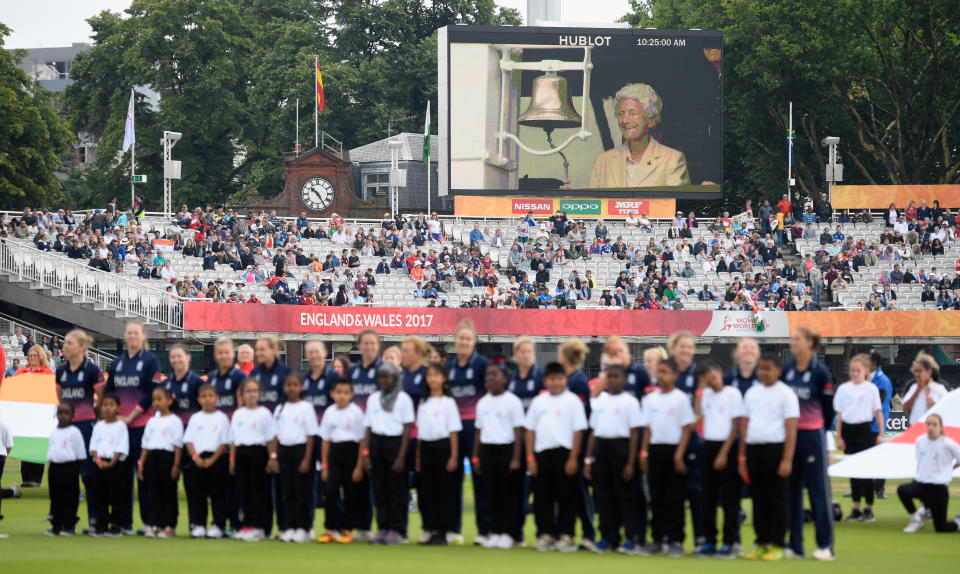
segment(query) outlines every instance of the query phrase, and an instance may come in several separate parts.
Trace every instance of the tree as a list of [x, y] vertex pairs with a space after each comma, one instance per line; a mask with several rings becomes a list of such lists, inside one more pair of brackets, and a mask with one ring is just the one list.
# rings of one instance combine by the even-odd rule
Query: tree
[[97, 163], [85, 179], [83, 198], [95, 201], [113, 195], [124, 197], [130, 163], [117, 160], [116, 152], [122, 139], [124, 114], [131, 86], [149, 86], [162, 95], [156, 111], [139, 98], [137, 105], [137, 169], [151, 182], [142, 188], [152, 209], [158, 207], [162, 174], [156, 143], [163, 128], [184, 133], [174, 155], [183, 162], [182, 179], [174, 185], [174, 203], [221, 204], [229, 197], [256, 188], [263, 197], [282, 191], [283, 157], [295, 147], [295, 104], [300, 97], [301, 143], [305, 149], [313, 148], [314, 56], [319, 56], [325, 87], [326, 103], [319, 128], [342, 140], [346, 149], [382, 137], [390, 119], [417, 117], [398, 126], [418, 130], [427, 99], [436, 97], [436, 28], [453, 23], [519, 24], [519, 13], [497, 7], [493, 0], [455, 0], [448, 2], [417, 0], [256, 0], [242, 3], [229, 0], [134, 0], [125, 17], [107, 11], [89, 20], [94, 32], [94, 47], [77, 60], [71, 75], [77, 82], [67, 90], [66, 101], [74, 128], [88, 130], [101, 138]]
[[813, 197], [823, 190], [826, 151], [819, 143], [826, 135], [841, 136], [840, 154], [848, 160], [844, 183], [879, 184], [957, 183], [960, 179], [960, 152], [958, 108], [960, 101], [960, 21], [955, 16], [956, 2], [940, 0], [730, 0], [720, 3], [704, 0], [632, 0], [632, 12], [624, 18], [634, 27], [723, 29], [724, 33], [724, 148], [727, 203], [741, 205], [741, 198], [776, 197], [785, 190], [787, 111], [789, 100], [794, 104], [796, 190]]
[[10, 28], [0, 23], [0, 119], [0, 181], [0, 206], [4, 209], [18, 209], [26, 206], [47, 207], [59, 197], [60, 183], [54, 173], [60, 164], [59, 156], [68, 149], [73, 138], [66, 122], [58, 116], [53, 104], [52, 93], [42, 89], [31, 81], [26, 73], [17, 66], [25, 55], [23, 51], [11, 51], [3, 48], [4, 38], [10, 34]]

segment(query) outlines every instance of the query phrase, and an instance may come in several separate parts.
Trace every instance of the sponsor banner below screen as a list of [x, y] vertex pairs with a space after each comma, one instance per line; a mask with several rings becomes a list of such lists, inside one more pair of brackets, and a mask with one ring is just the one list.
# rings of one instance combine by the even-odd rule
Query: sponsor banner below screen
[[597, 200], [559, 200], [559, 210], [570, 216], [579, 215], [602, 215], [601, 201]]
[[621, 200], [615, 199], [613, 200], [608, 200], [608, 212], [612, 215], [622, 215], [620, 216], [650, 214], [650, 205], [648, 201], [634, 200]]
[[531, 211], [535, 215], [550, 215], [555, 213], [553, 200], [514, 198], [512, 201], [512, 214], [524, 215]]

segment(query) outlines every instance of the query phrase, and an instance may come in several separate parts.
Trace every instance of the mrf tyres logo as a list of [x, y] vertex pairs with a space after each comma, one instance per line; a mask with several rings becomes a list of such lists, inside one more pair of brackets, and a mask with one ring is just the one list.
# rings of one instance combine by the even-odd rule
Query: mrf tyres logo
[[612, 215], [640, 215], [645, 213], [649, 213], [649, 202], [640, 200], [608, 200], [608, 212]]

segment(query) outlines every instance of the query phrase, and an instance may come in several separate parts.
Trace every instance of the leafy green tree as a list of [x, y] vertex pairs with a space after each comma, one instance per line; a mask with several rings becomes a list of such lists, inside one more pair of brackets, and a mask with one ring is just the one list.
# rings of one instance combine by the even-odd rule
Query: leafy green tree
[[160, 208], [162, 169], [159, 160], [159, 137], [163, 129], [184, 133], [173, 154], [182, 162], [182, 179], [174, 184], [174, 203], [217, 204], [254, 188], [267, 197], [281, 192], [284, 155], [294, 149], [297, 97], [300, 104], [300, 142], [304, 149], [313, 148], [314, 57], [318, 55], [324, 79], [326, 106], [320, 117], [320, 129], [343, 141], [345, 149], [384, 137], [389, 122], [395, 130], [420, 128], [426, 100], [436, 98], [436, 28], [448, 24], [520, 24], [518, 12], [499, 8], [493, 0], [454, 0], [447, 2], [420, 0], [256, 0], [242, 3], [229, 0], [134, 0], [125, 17], [107, 11], [89, 20], [94, 32], [94, 47], [78, 59], [71, 76], [77, 81], [67, 90], [66, 101], [74, 129], [90, 131], [101, 138], [97, 162], [83, 183], [83, 200], [98, 201], [113, 195], [125, 198], [129, 192], [129, 162], [117, 157], [130, 86], [149, 86], [162, 95], [156, 110], [137, 98], [137, 172], [147, 174], [149, 183], [141, 187], [151, 209]]
[[826, 149], [819, 144], [826, 135], [841, 137], [840, 153], [845, 167], [845, 183], [866, 184], [957, 183], [960, 179], [960, 118], [960, 19], [956, 18], [956, 1], [937, 0], [631, 0], [632, 10], [624, 19], [635, 27], [723, 29], [724, 35], [725, 174], [728, 204], [742, 206], [742, 198], [777, 197], [786, 190], [786, 138], [789, 100], [794, 104], [796, 191], [809, 198], [825, 190]]
[[61, 185], [54, 172], [60, 165], [60, 155], [68, 150], [73, 138], [66, 122], [58, 116], [53, 104], [53, 94], [40, 88], [17, 66], [25, 54], [22, 50], [12, 51], [3, 48], [4, 38], [10, 34], [10, 28], [0, 23], [0, 119], [0, 209], [18, 209], [25, 206], [48, 207], [59, 198]]

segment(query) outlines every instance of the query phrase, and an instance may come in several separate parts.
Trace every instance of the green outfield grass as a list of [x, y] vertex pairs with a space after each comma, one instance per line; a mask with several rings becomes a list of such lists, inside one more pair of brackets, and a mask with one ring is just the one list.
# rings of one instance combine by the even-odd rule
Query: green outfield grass
[[[302, 571], [322, 572], [459, 573], [527, 573], [535, 571], [563, 574], [584, 574], [592, 571], [615, 572], [635, 572], [647, 568], [669, 568], [672, 574], [709, 571], [719, 573], [772, 570], [780, 572], [900, 572], [912, 574], [955, 571], [960, 560], [960, 534], [935, 534], [931, 524], [919, 534], [907, 535], [900, 532], [907, 519], [895, 496], [878, 502], [876, 523], [838, 523], [836, 531], [838, 562], [786, 561], [776, 565], [752, 562], [659, 557], [646, 558], [614, 555], [539, 553], [531, 549], [488, 550], [472, 547], [373, 547], [363, 543], [345, 546], [311, 544], [295, 545], [271, 541], [248, 543], [225, 540], [190, 540], [186, 535], [186, 504], [181, 491], [179, 538], [172, 540], [154, 540], [137, 537], [107, 539], [48, 537], [43, 535], [48, 504], [46, 487], [26, 490], [22, 499], [4, 501], [0, 532], [10, 536], [0, 540], [0, 571], [4, 574], [46, 573], [75, 574], [116, 572], [121, 569], [132, 572], [283, 573]], [[469, 494], [464, 517], [464, 535], [471, 541], [475, 532]], [[18, 462], [9, 460], [1, 483], [19, 482]], [[951, 512], [960, 512], [960, 489], [953, 487]], [[411, 538], [419, 536], [420, 518], [415, 514], [411, 516]], [[527, 544], [533, 541], [533, 517], [527, 521]], [[834, 493], [846, 492], [846, 481], [834, 481]], [[749, 519], [743, 528], [744, 540], [753, 539]], [[807, 526], [808, 555], [814, 540], [812, 526]], [[841, 499], [845, 511], [850, 509], [849, 499]], [[317, 524], [322, 526], [322, 511], [318, 511]], [[888, 490], [892, 495], [895, 485], [888, 483]], [[85, 510], [81, 504], [81, 518], [85, 521]]]

